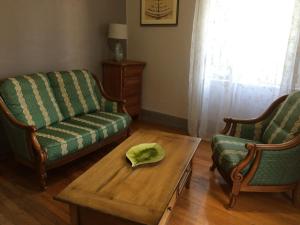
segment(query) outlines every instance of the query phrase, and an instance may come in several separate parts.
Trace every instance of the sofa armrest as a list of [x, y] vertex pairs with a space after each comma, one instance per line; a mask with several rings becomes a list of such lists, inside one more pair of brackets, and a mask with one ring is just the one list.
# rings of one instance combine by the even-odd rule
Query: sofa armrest
[[98, 78], [94, 75], [93, 74], [94, 79], [95, 79], [98, 86], [101, 94], [101, 98], [100, 103], [102, 109], [107, 112], [118, 112], [127, 113], [125, 106], [126, 101], [121, 99], [115, 98], [107, 94]]
[[7, 119], [11, 123], [17, 127], [21, 129], [28, 130], [30, 132], [34, 132], [38, 129], [34, 126], [27, 125], [23, 123], [15, 118], [7, 107], [2, 98], [1, 96], [0, 98], [0, 108], [2, 112]]
[[256, 118], [252, 119], [244, 120], [242, 119], [224, 118], [225, 126], [223, 130], [222, 129], [221, 134], [228, 134], [231, 136], [239, 137], [241, 138], [255, 140], [260, 140], [260, 138], [264, 130], [274, 116], [281, 104], [287, 97], [287, 95], [284, 95], [279, 98], [273, 102], [265, 112], [260, 116]]
[[15, 156], [18, 159], [32, 162], [36, 160], [36, 156], [43, 154], [44, 156], [44, 151], [41, 150], [35, 136], [35, 132], [37, 131], [37, 127], [33, 126], [26, 125], [18, 120], [13, 116], [9, 110], [1, 97], [0, 96], [0, 101], [1, 119], [5, 128], [7, 132], [9, 141]]

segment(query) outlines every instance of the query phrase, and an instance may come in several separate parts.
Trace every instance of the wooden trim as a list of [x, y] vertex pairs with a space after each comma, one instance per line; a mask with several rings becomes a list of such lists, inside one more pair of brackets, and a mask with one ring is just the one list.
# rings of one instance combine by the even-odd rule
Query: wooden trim
[[241, 190], [239, 191], [246, 192], [286, 192], [292, 190], [294, 190], [296, 188], [296, 184], [287, 184], [285, 185], [267, 185], [261, 186], [249, 185], [241, 186]]
[[290, 140], [286, 142], [278, 144], [253, 144], [258, 151], [277, 151], [288, 150], [288, 149], [296, 147], [300, 145], [300, 134], [297, 135], [297, 136]]
[[223, 130], [220, 131], [220, 134], [226, 135], [231, 128], [232, 124], [232, 120], [227, 118], [224, 118], [225, 126], [223, 129]]
[[252, 119], [243, 120], [241, 119], [226, 118], [225, 117], [224, 122], [225, 120], [232, 123], [234, 122], [238, 123], [247, 124], [256, 123], [262, 121], [268, 117], [282, 102], [286, 99], [288, 95], [284, 95], [275, 100], [264, 113], [260, 116], [256, 118]]

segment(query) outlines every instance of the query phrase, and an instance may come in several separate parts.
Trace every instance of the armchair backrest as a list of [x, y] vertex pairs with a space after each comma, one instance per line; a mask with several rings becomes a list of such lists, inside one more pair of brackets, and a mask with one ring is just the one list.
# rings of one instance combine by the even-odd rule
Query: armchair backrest
[[262, 139], [263, 143], [277, 144], [285, 142], [291, 139], [297, 135], [300, 131], [300, 91], [297, 91], [290, 94], [280, 107], [274, 117], [270, 122], [263, 134]]
[[78, 115], [95, 111], [100, 109], [99, 99], [100, 94], [99, 89], [94, 78], [88, 71], [84, 70], [73, 70], [71, 71], [51, 72], [47, 74], [54, 92], [56, 99], [61, 110], [64, 118], [65, 119]]

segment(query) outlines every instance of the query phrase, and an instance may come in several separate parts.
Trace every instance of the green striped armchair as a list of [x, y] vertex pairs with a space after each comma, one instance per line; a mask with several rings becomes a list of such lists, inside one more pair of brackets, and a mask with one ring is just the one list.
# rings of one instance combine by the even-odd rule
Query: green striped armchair
[[98, 81], [92, 74], [85, 70], [71, 70], [73, 71], [51, 72], [46, 74], [42, 73], [38, 73], [10, 78], [3, 80], [0, 85], [0, 103], [1, 113], [0, 117], [6, 131], [12, 150], [17, 161], [38, 170], [39, 180], [42, 188], [46, 189], [46, 171], [66, 163], [98, 149], [104, 145], [125, 138], [129, 135], [129, 126], [131, 122], [131, 117], [127, 114], [123, 101], [112, 98], [106, 95], [101, 85]]
[[294, 200], [296, 199], [300, 178], [300, 92], [294, 92], [287, 96], [283, 96], [278, 99], [270, 106], [268, 110], [259, 117], [251, 120], [240, 120], [225, 118], [225, 127], [220, 134], [216, 135], [212, 138], [212, 156], [213, 164], [211, 168], [212, 172], [216, 167], [224, 178], [231, 186], [231, 191], [229, 208], [233, 208], [235, 205], [240, 192], [283, 192], [292, 191]]

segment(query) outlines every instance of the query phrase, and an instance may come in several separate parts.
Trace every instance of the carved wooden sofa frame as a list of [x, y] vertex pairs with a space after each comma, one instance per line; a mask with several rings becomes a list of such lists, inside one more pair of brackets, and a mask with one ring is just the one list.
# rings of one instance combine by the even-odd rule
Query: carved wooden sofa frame
[[[102, 147], [125, 139], [130, 136], [131, 129], [129, 125], [127, 129], [126, 129], [112, 136], [86, 147], [75, 153], [69, 155], [60, 160], [49, 165], [46, 166], [47, 154], [41, 147], [37, 140], [35, 133], [38, 129], [34, 126], [26, 125], [16, 119], [9, 110], [0, 95], [0, 108], [5, 116], [9, 121], [12, 124], [18, 128], [24, 130], [26, 133], [29, 153], [35, 160], [32, 164], [22, 159], [15, 154], [14, 155], [15, 160], [20, 163], [31, 168], [36, 170], [38, 177], [38, 179], [41, 189], [44, 190], [48, 187], [46, 182], [47, 178], [47, 171], [61, 166], [84, 156], [97, 150]], [[103, 97], [110, 101], [117, 102], [118, 106], [118, 112], [127, 113], [125, 106], [125, 100], [117, 99], [110, 96], [106, 93], [98, 79], [94, 74], [93, 76]]]

